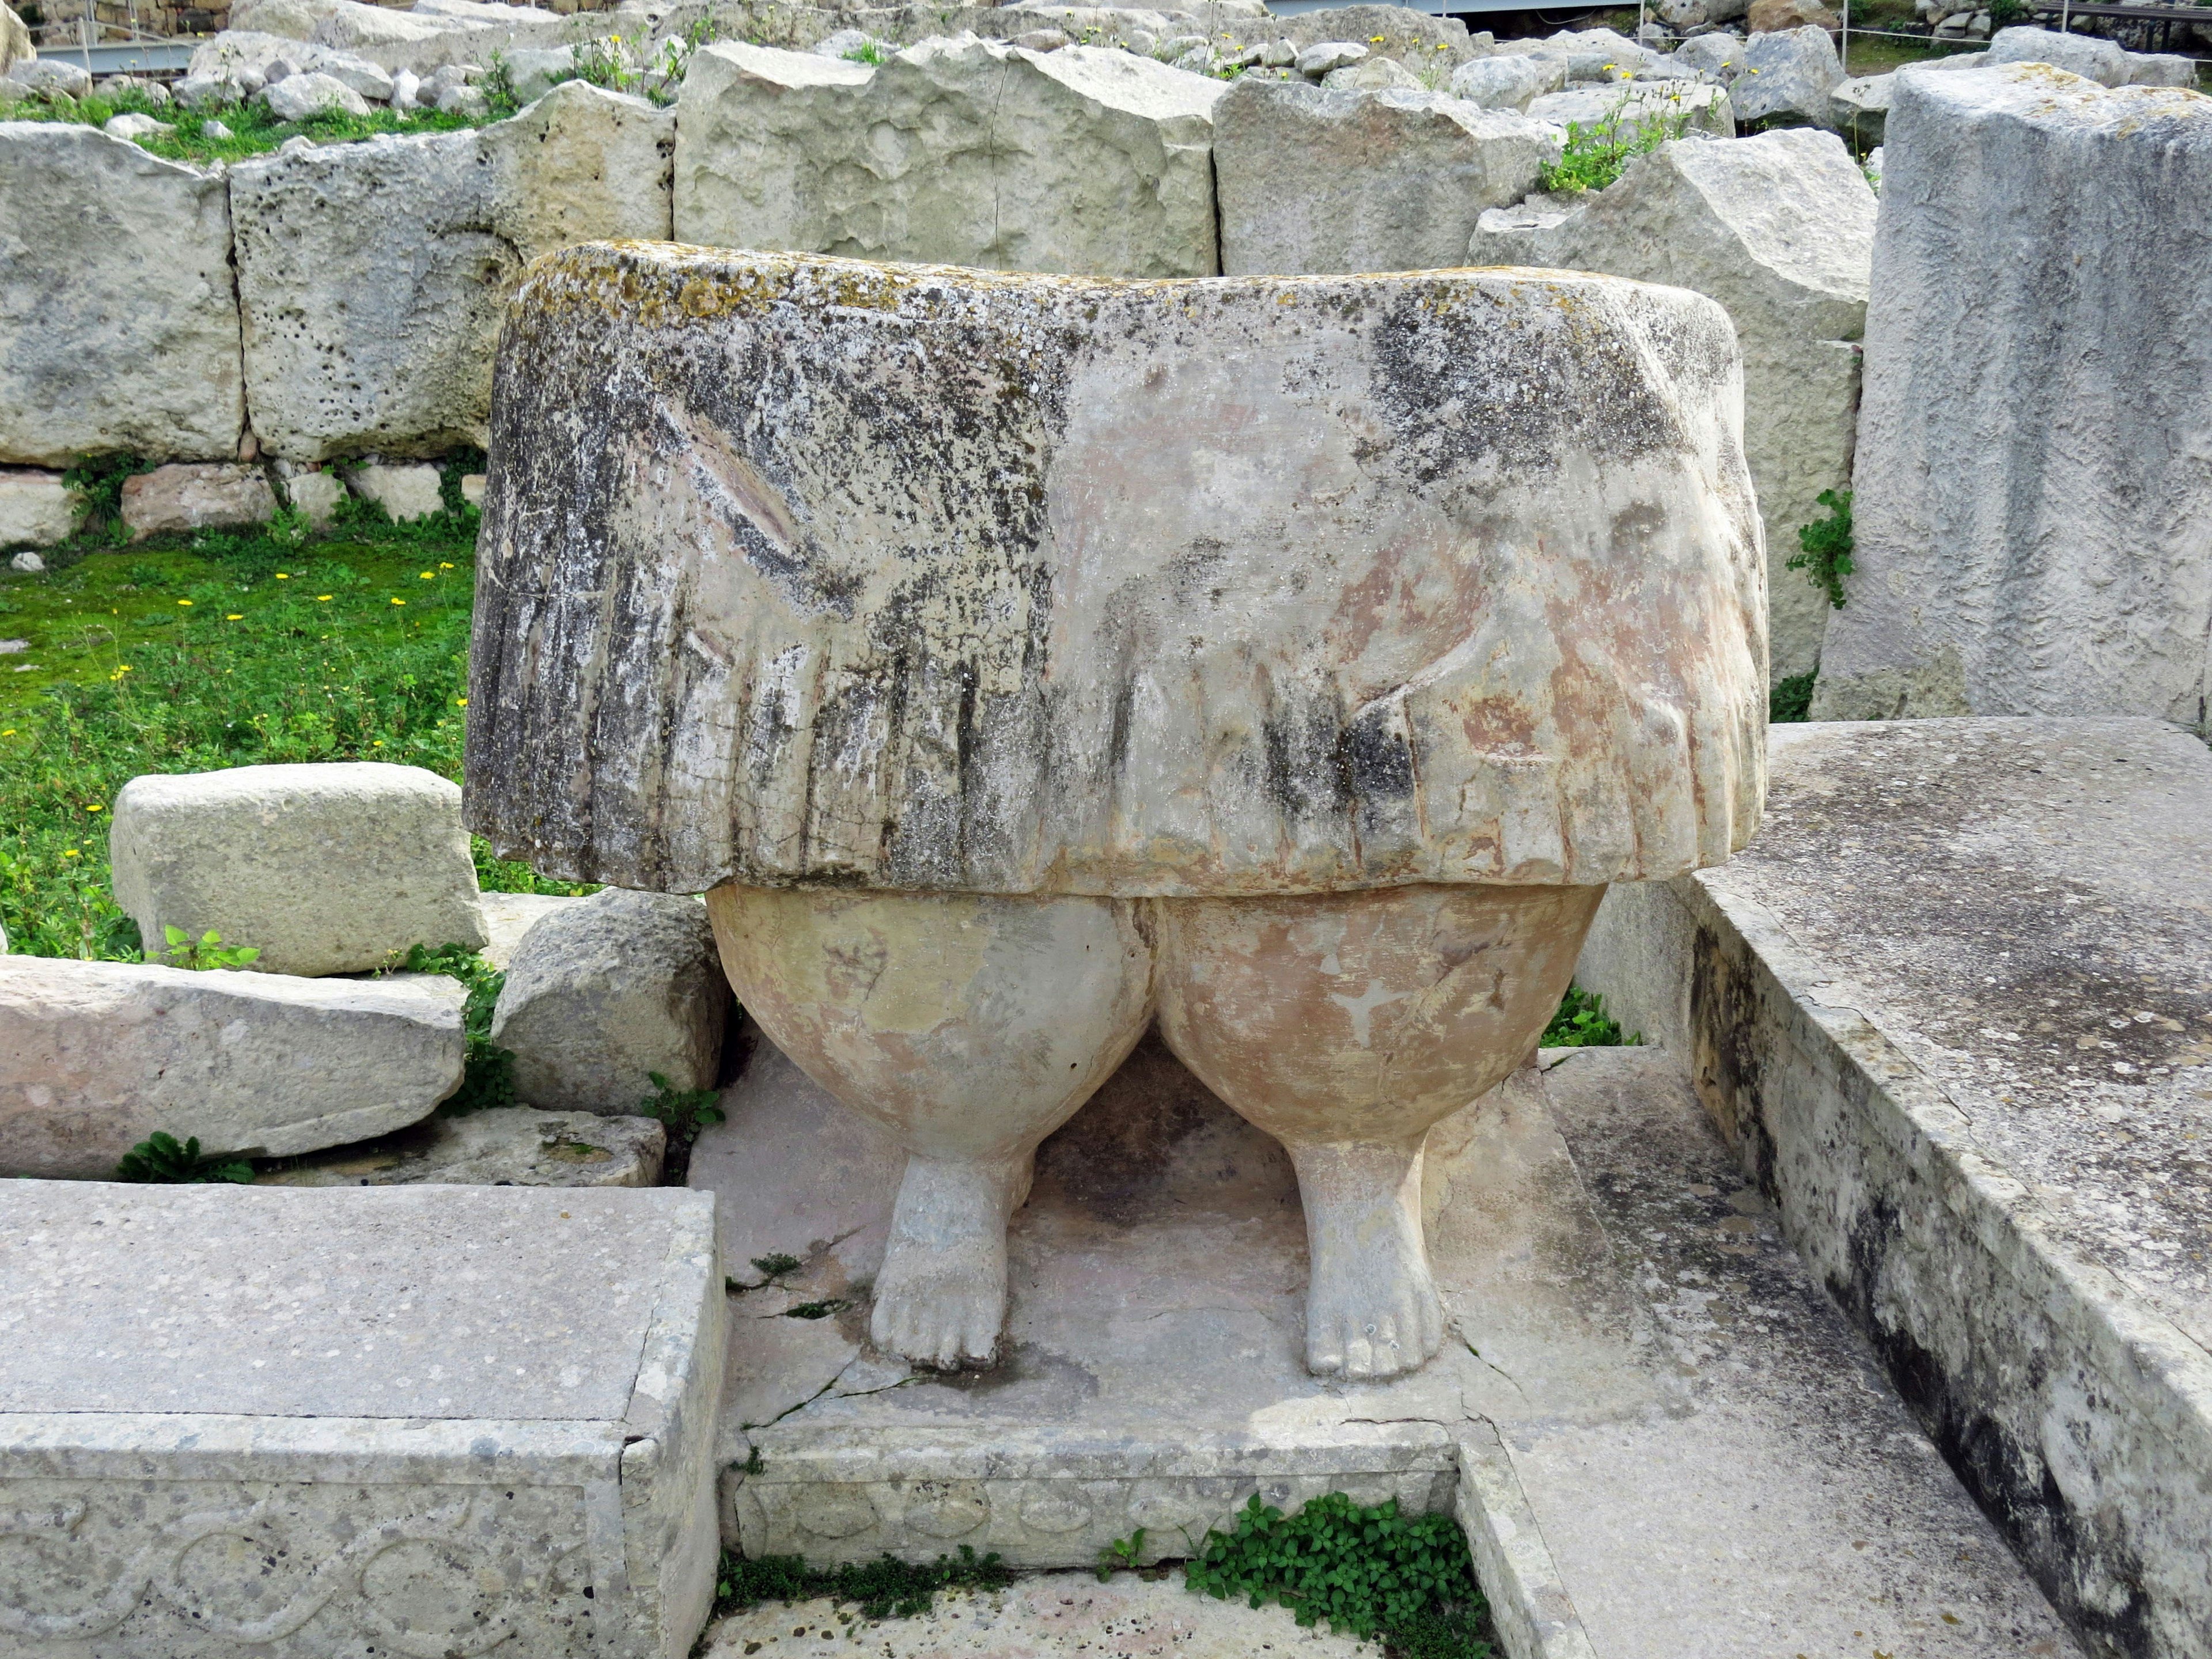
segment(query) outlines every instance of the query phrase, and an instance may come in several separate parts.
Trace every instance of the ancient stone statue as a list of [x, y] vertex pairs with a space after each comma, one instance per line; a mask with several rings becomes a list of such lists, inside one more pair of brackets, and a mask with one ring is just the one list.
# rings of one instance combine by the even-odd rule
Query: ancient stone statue
[[708, 896], [725, 963], [744, 1006], [798, 1065], [910, 1150], [871, 1316], [876, 1342], [925, 1366], [989, 1364], [1006, 1309], [1006, 1231], [1037, 1145], [1108, 1077], [1156, 1015], [1174, 1050], [1231, 1106], [1285, 1142], [1297, 1169], [1311, 1244], [1307, 1361], [1316, 1372], [1382, 1377], [1420, 1364], [1443, 1334], [1419, 1220], [1423, 1137], [1523, 1062], [1561, 994], [1603, 887], [1719, 863], [1754, 830], [1763, 793], [1764, 553], [1741, 447], [1737, 351], [1721, 308], [1691, 293], [1552, 271], [1121, 283], [621, 244], [568, 250], [532, 267], [501, 345], [469, 714], [468, 812], [502, 852], [564, 877]]

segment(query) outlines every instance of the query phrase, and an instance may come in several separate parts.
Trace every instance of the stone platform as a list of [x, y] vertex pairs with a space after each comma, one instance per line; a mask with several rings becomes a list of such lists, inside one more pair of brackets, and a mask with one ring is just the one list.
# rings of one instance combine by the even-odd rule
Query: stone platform
[[15, 1181], [0, 1188], [0, 1635], [9, 1659], [683, 1659], [700, 1627], [714, 1582], [710, 1430], [726, 1335], [708, 1203], [684, 1192], [457, 1187], [298, 1189]]
[[[752, 1058], [694, 1153], [690, 1179], [720, 1193], [724, 1257], [737, 1277], [722, 1445], [726, 1537], [750, 1553], [798, 1553], [819, 1564], [892, 1553], [923, 1560], [966, 1544], [1028, 1567], [1089, 1565], [1103, 1544], [1144, 1527], [1147, 1559], [1179, 1556], [1255, 1492], [1286, 1507], [1326, 1489], [1461, 1516], [1513, 1659], [1656, 1659], [1886, 1653], [2072, 1656], [2079, 1650], [1779, 1237], [1777, 1218], [1703, 1117], [1672, 1057], [1653, 1050], [1559, 1050], [1432, 1134], [1426, 1194], [1431, 1250], [1452, 1327], [1444, 1352], [1419, 1375], [1390, 1384], [1322, 1383], [1301, 1366], [1305, 1244], [1292, 1174], [1280, 1151], [1224, 1109], [1150, 1037], [1095, 1099], [1040, 1151], [1034, 1192], [1012, 1227], [1010, 1356], [989, 1376], [916, 1375], [866, 1350], [865, 1293], [881, 1251], [897, 1159], [756, 1034]], [[781, 1254], [803, 1262], [769, 1284], [750, 1261]]]
[[1812, 1267], [1868, 1334], [1917, 1417], [2057, 1603], [2103, 1652], [2202, 1659], [2212, 1626], [2212, 754], [2188, 732], [2148, 719], [1955, 719], [1780, 726], [1771, 732], [1769, 822], [1759, 842], [1725, 869], [1609, 894], [1577, 971], [1619, 1017], [1675, 1051]]

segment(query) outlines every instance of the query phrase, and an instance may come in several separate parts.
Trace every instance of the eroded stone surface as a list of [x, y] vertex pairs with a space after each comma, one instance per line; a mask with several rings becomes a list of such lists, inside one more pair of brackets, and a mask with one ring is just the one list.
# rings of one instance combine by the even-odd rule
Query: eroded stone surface
[[[1898, 76], [1885, 137], [1884, 210], [1875, 242], [1854, 505], [1855, 550], [1849, 604], [1830, 623], [1813, 713], [1833, 720], [1975, 714], [2144, 714], [2199, 724], [2204, 719], [2212, 601], [2212, 475], [2171, 435], [2212, 422], [2212, 291], [2196, 279], [2191, 226], [2212, 215], [2212, 100], [2188, 90], [2129, 87], [2111, 90], [2041, 64]], [[1976, 328], [1956, 328], [1960, 295], [1975, 294]], [[2076, 258], [2088, 245], [2128, 251], [2125, 258]]]
[[568, 252], [535, 268], [506, 338], [471, 672], [469, 815], [503, 852], [550, 874], [675, 890], [806, 882], [945, 891], [1227, 894], [1428, 881], [1589, 884], [1656, 876], [1723, 859], [1755, 826], [1765, 704], [1763, 560], [1740, 443], [1734, 335], [1717, 305], [1683, 292], [1553, 272], [1122, 284], [633, 246]]
[[123, 452], [157, 459], [233, 459], [246, 422], [236, 298], [232, 282], [229, 194], [222, 176], [156, 158], [136, 144], [84, 126], [41, 122], [0, 123], [0, 462], [64, 467], [82, 454]]
[[121, 516], [134, 541], [159, 533], [185, 532], [203, 528], [243, 528], [267, 523], [276, 514], [276, 497], [260, 470], [242, 465], [176, 463], [125, 479], [121, 491]]
[[995, 268], [1136, 277], [1209, 276], [1218, 268], [1209, 114], [1224, 83], [1121, 51], [1078, 46], [1042, 54], [975, 40], [934, 40], [899, 53], [881, 67], [728, 41], [705, 47], [691, 61], [678, 116], [675, 233], [684, 242]]
[[15, 1654], [239, 1659], [272, 1652], [481, 1654], [505, 1646], [538, 1659], [680, 1659], [702, 1622], [714, 1585], [709, 1431], [722, 1355], [722, 1306], [708, 1202], [692, 1194], [450, 1186], [327, 1191], [0, 1182], [0, 1239], [15, 1270], [0, 1289], [0, 1494], [33, 1540], [0, 1560], [0, 1595]]
[[374, 1140], [304, 1157], [258, 1174], [256, 1184], [301, 1187], [459, 1184], [542, 1187], [652, 1187], [659, 1182], [665, 1139], [664, 1126], [651, 1119], [509, 1107], [489, 1109], [459, 1116], [439, 1115]]
[[149, 951], [163, 950], [167, 927], [179, 927], [194, 941], [213, 929], [228, 948], [253, 947], [262, 953], [251, 967], [261, 973], [311, 975], [365, 971], [393, 965], [414, 945], [481, 946], [487, 939], [467, 837], [459, 823], [456, 787], [427, 769], [373, 762], [238, 767], [211, 773], [143, 775], [127, 783], [115, 799], [110, 839], [115, 898], [137, 924]]
[[1468, 263], [1561, 266], [1686, 287], [1721, 301], [1734, 322], [1745, 362], [1745, 448], [1765, 527], [1770, 611], [1770, 674], [1776, 679], [1811, 671], [1819, 661], [1829, 600], [1785, 562], [1801, 552], [1798, 527], [1827, 517], [1815, 498], [1825, 489], [1849, 488], [1857, 409], [1857, 341], [1864, 329], [1878, 198], [1838, 138], [1797, 128], [1723, 143], [1673, 141], [1630, 164], [1621, 179], [1553, 223], [1527, 224], [1488, 215], [1470, 241]]
[[110, 1179], [125, 1153], [157, 1131], [200, 1140], [204, 1153], [251, 1151], [278, 1157], [367, 1139], [423, 1119], [461, 1083], [464, 1048], [459, 982], [431, 975], [370, 983], [7, 955], [0, 959], [0, 1166], [9, 1175]]
[[51, 471], [0, 470], [0, 550], [47, 547], [67, 538], [75, 528], [75, 498], [58, 474]]

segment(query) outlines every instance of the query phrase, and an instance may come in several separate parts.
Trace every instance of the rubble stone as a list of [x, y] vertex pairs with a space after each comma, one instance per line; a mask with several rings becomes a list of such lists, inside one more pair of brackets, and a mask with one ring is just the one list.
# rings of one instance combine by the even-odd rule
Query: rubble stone
[[1985, 61], [1991, 66], [2008, 63], [2034, 63], [2049, 64], [2112, 88], [2130, 84], [2132, 79], [2131, 55], [2115, 41], [2094, 36], [2057, 32], [2028, 26], [2014, 26], [1997, 30], [1990, 40]]
[[331, 76], [317, 73], [290, 75], [266, 88], [260, 96], [277, 119], [289, 122], [303, 121], [318, 115], [333, 112], [362, 117], [369, 112], [368, 103], [359, 94]]
[[301, 1187], [454, 1184], [576, 1188], [655, 1186], [659, 1182], [665, 1141], [665, 1128], [652, 1118], [540, 1111], [526, 1107], [492, 1108], [455, 1116], [440, 1114], [374, 1140], [308, 1154], [257, 1175], [256, 1185]]
[[75, 500], [58, 474], [48, 471], [0, 470], [0, 550], [10, 551], [27, 547], [49, 547], [68, 538], [75, 526]]
[[318, 529], [326, 528], [334, 520], [337, 507], [347, 499], [348, 492], [343, 483], [334, 476], [318, 471], [298, 471], [284, 480], [283, 487], [289, 505], [304, 515], [311, 526]]
[[134, 542], [155, 534], [188, 532], [205, 528], [238, 528], [267, 523], [275, 516], [276, 501], [265, 477], [258, 468], [242, 465], [173, 463], [125, 479], [121, 489], [121, 517]]
[[252, 966], [262, 973], [309, 975], [361, 972], [388, 965], [415, 945], [481, 946], [487, 939], [457, 787], [426, 769], [376, 763], [252, 765], [201, 774], [141, 775], [124, 786], [113, 805], [110, 842], [115, 899], [135, 919], [149, 949], [158, 949], [169, 925], [196, 939], [214, 929], [228, 947], [252, 946], [262, 953]]
[[1531, 99], [1563, 89], [1565, 82], [1565, 64], [1559, 58], [1528, 54], [1513, 54], [1473, 59], [1455, 70], [1450, 84], [1451, 95], [1486, 108], [1525, 111]]
[[370, 465], [360, 467], [351, 474], [351, 489], [362, 498], [381, 507], [396, 523], [431, 517], [444, 511], [440, 469], [429, 465]]
[[1731, 84], [1735, 118], [1746, 123], [1778, 116], [1797, 116], [1817, 126], [1832, 128], [1836, 120], [1832, 94], [1844, 77], [1832, 38], [1824, 28], [1809, 25], [1753, 33], [1744, 47], [1745, 72]]
[[1576, 125], [1587, 131], [1610, 123], [1621, 138], [1633, 136], [1656, 124], [1687, 118], [1686, 133], [1734, 137], [1736, 116], [1729, 92], [1723, 87], [1686, 79], [1660, 79], [1620, 85], [1573, 87], [1531, 100], [1525, 113], [1532, 119], [1562, 126]]

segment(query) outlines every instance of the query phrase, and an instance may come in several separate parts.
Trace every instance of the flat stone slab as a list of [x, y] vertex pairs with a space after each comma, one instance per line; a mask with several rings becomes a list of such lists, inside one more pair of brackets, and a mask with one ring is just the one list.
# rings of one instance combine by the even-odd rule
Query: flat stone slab
[[25, 1182], [0, 1182], [0, 1510], [11, 1547], [0, 1559], [0, 1622], [9, 1654], [118, 1659], [342, 1654], [595, 1656], [670, 1659], [685, 1653], [711, 1598], [714, 1554], [708, 1445], [725, 1334], [710, 1203], [688, 1193], [437, 1187], [314, 1191]]
[[259, 1173], [258, 1185], [301, 1187], [464, 1184], [546, 1187], [652, 1187], [659, 1182], [665, 1145], [665, 1128], [653, 1119], [511, 1107], [485, 1109], [460, 1116], [439, 1115], [374, 1140], [307, 1155]]
[[794, 1604], [769, 1604], [723, 1620], [712, 1626], [702, 1659], [738, 1659], [769, 1652], [781, 1659], [1043, 1659], [1063, 1655], [1103, 1659], [1249, 1659], [1264, 1653], [1282, 1653], [1300, 1659], [1381, 1659], [1379, 1645], [1297, 1625], [1290, 1612], [1276, 1604], [1254, 1610], [1240, 1601], [1216, 1601], [1185, 1589], [1180, 1571], [1157, 1581], [1125, 1572], [1102, 1584], [1091, 1571], [1038, 1574], [1000, 1592], [941, 1594], [929, 1614], [868, 1623], [853, 1608], [819, 1600]]
[[2196, 737], [2151, 719], [1936, 720], [1775, 727], [1768, 830], [1725, 870], [1608, 895], [1577, 969], [1580, 982], [1605, 994], [1615, 1015], [1680, 1054], [1820, 1276], [1869, 1335], [1917, 1413], [2052, 1595], [2086, 1628], [2134, 1653], [2196, 1655], [2212, 1621], [2212, 757]]
[[[1741, 1176], [1669, 1055], [1647, 1049], [1559, 1051], [1431, 1133], [1425, 1195], [1433, 1262], [1453, 1330], [1423, 1372], [1389, 1384], [1322, 1382], [1302, 1367], [1305, 1243], [1292, 1170], [1279, 1147], [1231, 1115], [1149, 1037], [1087, 1107], [1040, 1149], [1034, 1191], [1012, 1227], [1008, 1359], [988, 1376], [915, 1374], [865, 1349], [866, 1286], [879, 1259], [897, 1159], [757, 1037], [751, 1060], [695, 1152], [690, 1179], [717, 1189], [735, 1294], [724, 1423], [725, 1530], [750, 1553], [798, 1553], [814, 1561], [933, 1557], [965, 1543], [1030, 1566], [1090, 1565], [1101, 1545], [1146, 1526], [1148, 1558], [1181, 1556], [1255, 1492], [1286, 1507], [1328, 1489], [1462, 1516], [1513, 1654], [1597, 1655], [1602, 1659], [1882, 1651], [2074, 1655], [2073, 1642], [1876, 1373], [1869, 1355], [1781, 1241], [1776, 1215]], [[766, 1283], [748, 1261], [781, 1253], [804, 1263]]]

